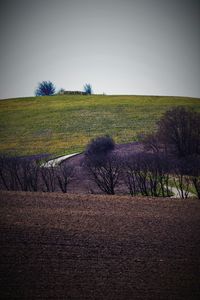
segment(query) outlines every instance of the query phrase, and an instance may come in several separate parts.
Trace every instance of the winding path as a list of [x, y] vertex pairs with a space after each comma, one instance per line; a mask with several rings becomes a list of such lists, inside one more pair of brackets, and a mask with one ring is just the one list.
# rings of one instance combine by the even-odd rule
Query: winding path
[[46, 162], [41, 165], [43, 167], [49, 168], [50, 167], [54, 167], [58, 165], [63, 161], [79, 154], [81, 153], [74, 153], [72, 154], [71, 154], [63, 156], [50, 160]]

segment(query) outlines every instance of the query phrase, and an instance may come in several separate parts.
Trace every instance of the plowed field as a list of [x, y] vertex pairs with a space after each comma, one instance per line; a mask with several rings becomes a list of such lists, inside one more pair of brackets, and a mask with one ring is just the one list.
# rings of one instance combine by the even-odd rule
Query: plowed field
[[1, 251], [0, 255], [1, 263], [0, 279], [1, 283], [0, 299], [110, 299], [153, 299], [200, 299], [200, 202], [196, 200], [137, 198], [113, 196], [85, 195], [66, 195], [59, 193], [50, 193], [3, 192], [0, 191], [0, 213], [1, 217], [0, 238]]

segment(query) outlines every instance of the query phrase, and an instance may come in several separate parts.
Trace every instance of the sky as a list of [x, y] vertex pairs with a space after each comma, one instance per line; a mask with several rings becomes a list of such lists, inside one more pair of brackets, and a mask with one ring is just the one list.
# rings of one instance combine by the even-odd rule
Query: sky
[[7, 98], [33, 96], [38, 83], [44, 80], [50, 80], [56, 85], [57, 89], [63, 88], [67, 90], [82, 90], [85, 83], [91, 83], [94, 93], [100, 94], [165, 95], [200, 97], [200, 0], [194, 0], [72, 0], [6, 0], [0, 3], [0, 99]]

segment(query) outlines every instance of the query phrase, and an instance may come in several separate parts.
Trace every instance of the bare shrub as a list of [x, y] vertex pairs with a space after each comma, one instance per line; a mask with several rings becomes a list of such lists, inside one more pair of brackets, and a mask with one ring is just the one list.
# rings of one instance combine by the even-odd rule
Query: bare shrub
[[65, 164], [60, 164], [57, 168], [57, 177], [58, 185], [60, 189], [63, 193], [67, 193], [68, 189], [68, 187], [71, 182], [74, 178], [74, 167], [70, 164], [63, 163]]
[[168, 156], [165, 155], [160, 153], [152, 154], [147, 154], [145, 159], [146, 161], [148, 172], [149, 187], [150, 189], [150, 195], [155, 197], [164, 196], [162, 197], [170, 196], [169, 185], [169, 181], [170, 165], [169, 161]]
[[31, 191], [38, 191], [39, 189], [39, 178], [40, 168], [37, 162], [38, 161], [31, 161], [28, 167], [29, 167], [27, 179], [28, 181], [28, 190]]
[[39, 166], [37, 165], [37, 161], [36, 161], [32, 159], [15, 157], [1, 156], [0, 159], [0, 178], [1, 186], [3, 189], [12, 190], [33, 191], [37, 191], [38, 189]]
[[113, 151], [115, 147], [115, 144], [112, 138], [108, 136], [103, 136], [92, 140], [88, 145], [85, 152], [85, 165], [89, 175], [92, 181], [98, 186], [100, 190], [107, 194], [115, 194], [115, 187], [118, 182], [120, 173], [121, 166], [121, 162], [119, 157]]
[[180, 159], [174, 160], [173, 165], [173, 181], [176, 188], [180, 197], [180, 198], [184, 199], [188, 198], [189, 193], [190, 181], [189, 170], [189, 166], [187, 162], [183, 157], [182, 159]]
[[146, 136], [143, 141], [146, 149], [154, 152], [158, 152], [160, 151], [175, 155], [177, 157], [184, 157], [195, 154], [200, 154], [200, 113], [195, 112], [190, 110], [183, 107], [175, 107], [165, 113], [162, 117], [157, 123], [157, 131]]
[[158, 131], [157, 133], [161, 142], [169, 146], [171, 151], [179, 157], [183, 157], [194, 154], [200, 154], [200, 114], [187, 109], [183, 107], [177, 107], [170, 110], [165, 113], [158, 123]]
[[44, 167], [44, 166], [40, 168], [40, 172], [43, 185], [42, 186], [43, 191], [46, 192], [54, 192], [56, 188], [56, 171], [53, 165], [52, 165], [48, 167]]
[[156, 197], [161, 196], [165, 197], [170, 195], [169, 186], [169, 168], [168, 159], [166, 156], [159, 154], [154, 154], [148, 153], [142, 152], [144, 153], [135, 154], [127, 156], [124, 160], [124, 180], [129, 192], [132, 196], [139, 193], [145, 196], [154, 196]]
[[136, 155], [130, 155], [123, 158], [123, 175], [124, 181], [126, 185], [131, 196], [133, 196], [139, 193], [139, 191], [137, 181], [137, 160]]
[[148, 134], [144, 136], [142, 141], [144, 145], [144, 149], [147, 151], [150, 151], [154, 153], [157, 153], [161, 151], [161, 146], [158, 135], [156, 134], [158, 133], [151, 133], [149, 134]]
[[4, 155], [1, 155], [0, 158], [0, 185], [1, 189], [5, 189], [8, 190], [8, 186], [5, 178], [5, 159]]
[[116, 154], [112, 153], [110, 153], [104, 156], [100, 155], [102, 156], [94, 155], [86, 155], [85, 158], [85, 164], [89, 175], [92, 181], [98, 186], [100, 190], [107, 194], [114, 195], [115, 193], [115, 188], [119, 180], [119, 177], [121, 169], [121, 163], [119, 158]]
[[140, 153], [138, 154], [134, 154], [130, 155], [125, 158], [124, 159], [124, 179], [130, 194], [133, 195], [131, 196], [138, 194], [136, 193], [141, 193], [142, 195], [149, 196], [148, 179], [148, 171], [146, 162], [145, 157], [145, 153]]
[[[184, 178], [189, 178], [190, 182], [190, 184], [192, 184], [196, 191], [196, 193], [199, 199], [200, 199], [200, 155], [193, 155], [191, 156], [187, 156], [186, 158], [182, 158], [182, 162], [181, 162], [183, 166], [182, 167], [184, 175], [183, 174]], [[184, 169], [183, 167], [184, 165]]]
[[198, 197], [200, 200], [200, 155], [196, 155], [189, 158], [188, 159], [190, 167], [190, 174], [192, 183], [196, 191]]

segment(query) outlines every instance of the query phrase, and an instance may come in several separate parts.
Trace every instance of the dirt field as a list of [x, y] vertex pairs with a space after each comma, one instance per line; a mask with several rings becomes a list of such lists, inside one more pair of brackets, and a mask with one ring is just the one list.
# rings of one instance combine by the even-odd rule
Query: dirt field
[[121, 197], [115, 196], [111, 197], [94, 195], [66, 195], [59, 193], [50, 193], [0, 192], [0, 206], [1, 224], [0, 228], [1, 262], [0, 282], [1, 288], [0, 299], [110, 299], [139, 299], [143, 300], [150, 299], [154, 300], [161, 299], [200, 299], [200, 204], [199, 200], [156, 199]]

